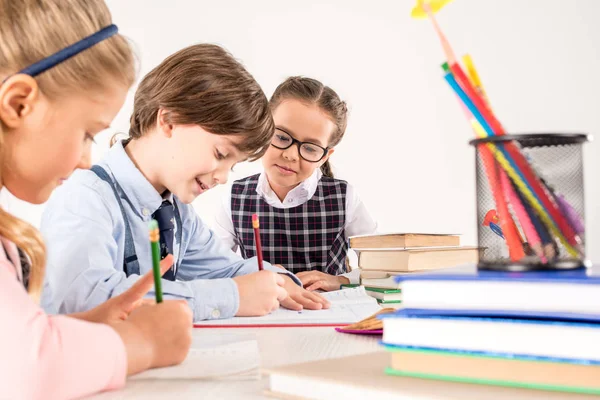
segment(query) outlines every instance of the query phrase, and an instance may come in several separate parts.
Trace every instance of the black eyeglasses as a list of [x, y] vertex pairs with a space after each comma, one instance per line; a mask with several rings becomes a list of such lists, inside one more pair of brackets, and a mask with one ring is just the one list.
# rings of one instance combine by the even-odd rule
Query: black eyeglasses
[[301, 142], [294, 138], [288, 133], [280, 128], [276, 128], [276, 131], [272, 139], [271, 145], [279, 149], [286, 150], [294, 144], [298, 146], [300, 157], [309, 162], [318, 162], [324, 157], [329, 149], [313, 143], [307, 142]]

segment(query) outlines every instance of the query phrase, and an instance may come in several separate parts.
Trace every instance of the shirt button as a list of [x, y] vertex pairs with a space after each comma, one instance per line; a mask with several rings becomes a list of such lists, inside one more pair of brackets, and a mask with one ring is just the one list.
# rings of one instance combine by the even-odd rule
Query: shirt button
[[148, 216], [150, 215], [150, 211], [146, 208], [145, 207], [142, 211], [142, 213], [144, 216]]
[[217, 319], [221, 316], [220, 310], [216, 309], [214, 309], [211, 313], [212, 318]]
[[292, 203], [293, 201], [293, 199], [289, 199], [288, 202], [288, 203]]

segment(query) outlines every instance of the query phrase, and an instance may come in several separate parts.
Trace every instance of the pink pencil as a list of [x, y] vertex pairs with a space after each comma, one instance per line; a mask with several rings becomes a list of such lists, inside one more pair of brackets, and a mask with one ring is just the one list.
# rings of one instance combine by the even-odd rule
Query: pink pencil
[[506, 201], [510, 203], [522, 227], [528, 242], [531, 247], [543, 263], [547, 263], [547, 259], [544, 255], [541, 240], [535, 229], [531, 220], [515, 191], [505, 171], [501, 167], [499, 169], [501, 183], [506, 199]]

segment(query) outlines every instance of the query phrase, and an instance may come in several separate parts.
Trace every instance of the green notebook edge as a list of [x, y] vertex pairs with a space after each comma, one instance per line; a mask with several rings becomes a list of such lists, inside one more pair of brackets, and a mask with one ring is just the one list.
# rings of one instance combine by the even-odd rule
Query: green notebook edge
[[[377, 288], [365, 286], [365, 290], [370, 291], [386, 294], [394, 294], [401, 293], [401, 289], [387, 289]], [[353, 288], [361, 286], [360, 284], [341, 284], [339, 289]]]
[[340, 289], [350, 288], [354, 288], [362, 285], [358, 284], [341, 284], [340, 287]]
[[365, 290], [379, 293], [388, 294], [394, 294], [401, 293], [401, 289], [386, 289], [369, 287], [365, 286]]

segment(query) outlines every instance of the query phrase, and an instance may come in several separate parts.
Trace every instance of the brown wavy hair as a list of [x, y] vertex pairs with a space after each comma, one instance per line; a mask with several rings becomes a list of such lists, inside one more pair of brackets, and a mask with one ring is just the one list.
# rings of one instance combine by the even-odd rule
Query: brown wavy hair
[[171, 55], [144, 77], [135, 94], [134, 109], [130, 119], [129, 137], [134, 140], [142, 136], [155, 126], [159, 109], [165, 109], [168, 123], [179, 124], [197, 125], [214, 134], [240, 135], [244, 138], [236, 147], [251, 160], [259, 159], [269, 147], [274, 130], [274, 124], [266, 96], [251, 74], [230, 54], [219, 46], [210, 44], [196, 44], [183, 49]]
[[[112, 23], [111, 15], [103, 0], [0, 0], [0, 82], [10, 75], [96, 32]], [[36, 77], [40, 91], [51, 100], [68, 95], [74, 91], [95, 90], [104, 87], [108, 80], [126, 85], [130, 87], [135, 79], [135, 62], [131, 48], [125, 38], [120, 35], [114, 35]], [[30, 263], [28, 290], [33, 299], [39, 301], [44, 280], [45, 248], [41, 235], [34, 227], [0, 208], [0, 235], [14, 242], [27, 257]], [[3, 133], [6, 128], [0, 120], [0, 189], [3, 185], [2, 178], [2, 170], [4, 163]]]

